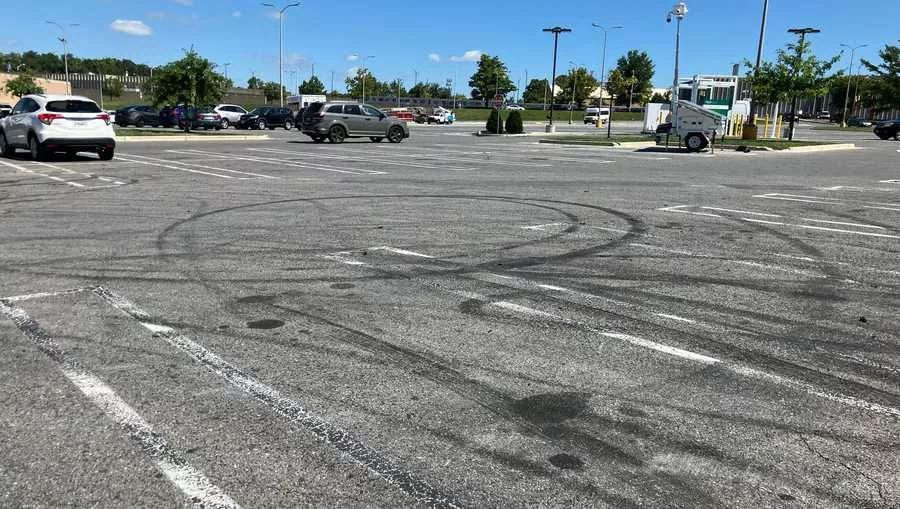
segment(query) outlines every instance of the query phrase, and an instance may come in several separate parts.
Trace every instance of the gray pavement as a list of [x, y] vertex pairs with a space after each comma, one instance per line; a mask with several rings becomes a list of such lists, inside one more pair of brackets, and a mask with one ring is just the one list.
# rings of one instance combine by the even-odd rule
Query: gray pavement
[[858, 150], [806, 154], [744, 153], [685, 154], [542, 145], [532, 138], [475, 138], [470, 126], [414, 127], [411, 139], [399, 145], [354, 140], [343, 145], [313, 144], [295, 132], [273, 131], [271, 141], [122, 143], [114, 161], [0, 159], [0, 335], [7, 353], [0, 357], [0, 507], [418, 507], [895, 507], [900, 505], [900, 296], [900, 145], [862, 134], [800, 126], [803, 137], [856, 142]]

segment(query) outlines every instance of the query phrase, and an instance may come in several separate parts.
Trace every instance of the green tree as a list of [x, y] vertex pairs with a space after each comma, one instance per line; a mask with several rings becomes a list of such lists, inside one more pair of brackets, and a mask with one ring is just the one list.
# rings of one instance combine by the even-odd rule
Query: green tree
[[549, 85], [549, 80], [543, 79], [532, 79], [528, 84], [523, 94], [523, 101], [526, 103], [540, 104], [551, 100]]
[[657, 93], [653, 93], [653, 94], [649, 102], [652, 103], [671, 103], [671, 91], [667, 91], [663, 94]]
[[319, 78], [315, 76], [311, 76], [310, 78], [302, 83], [299, 88], [299, 94], [325, 94], [326, 90], [324, 85]]
[[863, 65], [873, 74], [874, 81], [871, 93], [874, 105], [879, 110], [900, 109], [900, 46], [886, 44], [884, 49], [878, 53], [882, 61], [879, 65], [862, 58]]
[[578, 67], [571, 70], [568, 74], [562, 75], [557, 77], [556, 85], [561, 89], [555, 101], [557, 104], [568, 104], [572, 99], [574, 86], [574, 104], [576, 107], [585, 103], [597, 89], [599, 85], [598, 81], [588, 69], [584, 67]]
[[614, 69], [609, 73], [607, 86], [609, 93], [613, 95], [614, 103], [620, 105], [624, 105], [628, 104], [628, 98], [633, 86], [636, 84], [636, 78], [630, 76], [626, 76], [618, 69]]
[[264, 85], [264, 81], [254, 75], [248, 80], [247, 87], [249, 89], [262, 89]]
[[285, 96], [289, 95], [286, 89], [283, 89], [280, 83], [272, 81], [264, 82], [261, 88], [265, 97], [267, 101], [275, 101], [280, 100], [282, 92], [283, 92]]
[[610, 90], [619, 100], [621, 104], [629, 104], [629, 98], [633, 89], [634, 101], [643, 104], [650, 99], [652, 92], [652, 81], [655, 74], [655, 66], [647, 53], [636, 50], [630, 50], [626, 55], [619, 58], [615, 70], [619, 71], [624, 80], [619, 82], [628, 85], [621, 88], [613, 87], [611, 82]]
[[503, 134], [503, 126], [502, 115], [498, 109], [492, 109], [488, 120], [486, 124], [486, 131], [490, 133], [497, 134]]
[[517, 89], [509, 77], [507, 66], [497, 57], [492, 57], [486, 54], [483, 54], [478, 64], [477, 71], [473, 74], [468, 83], [472, 90], [472, 99], [488, 101], [493, 98], [496, 93], [505, 95]]
[[395, 97], [398, 95], [398, 88], [399, 90], [399, 95], [406, 95], [407, 92], [400, 79], [396, 79], [389, 82], [379, 82], [378, 87], [378, 95], [382, 96], [386, 96]]
[[[840, 58], [840, 54], [828, 60], [820, 60], [810, 51], [811, 43], [805, 40], [802, 44], [798, 41], [778, 50], [776, 62], [762, 62], [758, 75], [748, 70], [746, 81], [752, 86], [754, 103], [763, 105], [782, 101], [789, 101], [796, 97], [811, 97], [825, 94], [832, 78], [825, 76]], [[748, 59], [747, 63], [749, 70], [754, 67]]]
[[124, 86], [118, 78], [114, 77], [104, 79], [103, 92], [106, 96], [116, 98], [120, 97], [124, 91]]
[[227, 92], [228, 80], [221, 74], [215, 72], [215, 65], [208, 60], [199, 56], [194, 50], [188, 50], [182, 59], [169, 63], [156, 72], [148, 88], [152, 91], [153, 103], [157, 105], [186, 103], [193, 105], [205, 105], [218, 103]]
[[11, 95], [18, 97], [22, 97], [31, 94], [40, 94], [44, 93], [44, 89], [36, 83], [34, 77], [30, 74], [26, 73], [20, 75], [16, 78], [8, 81], [5, 86], [5, 91]]
[[[68, 55], [69, 71], [73, 73], [92, 73], [104, 75], [118, 75], [125, 74], [145, 76], [149, 75], [149, 67], [143, 64], [139, 64], [127, 59], [117, 59], [108, 57], [95, 59], [81, 58]], [[13, 69], [22, 64], [37, 74], [55, 73], [62, 73], [66, 70], [62, 56], [54, 53], [39, 53], [32, 51], [27, 51], [23, 53], [0, 53], [0, 70]]]
[[376, 95], [378, 87], [378, 81], [368, 69], [359, 68], [355, 74], [346, 78], [345, 83], [347, 87], [347, 94], [352, 97], [362, 98], [363, 93], [363, 84], [365, 87], [365, 92], [367, 96]]
[[524, 129], [522, 117], [521, 112], [517, 110], [511, 110], [508, 115], [505, 126], [506, 132], [510, 134], [520, 134], [524, 133]]

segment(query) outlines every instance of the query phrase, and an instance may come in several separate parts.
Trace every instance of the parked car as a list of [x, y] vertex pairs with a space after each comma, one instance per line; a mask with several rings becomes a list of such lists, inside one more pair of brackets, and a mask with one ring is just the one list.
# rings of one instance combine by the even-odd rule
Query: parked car
[[138, 105], [133, 105], [118, 109], [115, 113], [115, 123], [121, 127], [127, 127], [132, 124], [137, 127], [152, 126], [156, 127], [160, 125], [160, 121], [159, 112], [150, 106]]
[[506, 110], [509, 110], [524, 111], [525, 109], [524, 107], [516, 104], [510, 104], [505, 107]]
[[868, 120], [862, 119], [856, 117], [852, 117], [847, 121], [847, 125], [851, 127], [871, 127], [873, 124], [873, 122]]
[[830, 120], [831, 119], [831, 115], [829, 111], [821, 111], [817, 114], [816, 118], [822, 120], [822, 119], [826, 120]]
[[873, 132], [882, 140], [886, 140], [892, 137], [896, 140], [900, 142], [900, 118], [892, 121], [881, 122], [876, 125]]
[[109, 115], [101, 110], [99, 106], [89, 98], [79, 96], [34, 94], [24, 96], [13, 108], [10, 115], [0, 120], [0, 152], [3, 156], [12, 157], [18, 147], [29, 150], [34, 160], [41, 160], [54, 152], [64, 152], [71, 157], [80, 151], [96, 152], [103, 161], [113, 159], [116, 142]]
[[10, 114], [12, 107], [10, 104], [2, 103], [0, 103], [0, 118], [2, 118]]
[[182, 114], [182, 106], [171, 107], [171, 105], [163, 108], [159, 111], [160, 125], [162, 127], [179, 127]]
[[222, 129], [222, 117], [211, 107], [196, 108], [194, 107], [189, 107], [182, 112], [182, 119], [179, 128], [184, 129], [189, 121], [189, 130], [201, 128], [205, 130], [213, 129], [218, 130]]
[[221, 124], [223, 129], [227, 129], [232, 125], [236, 125], [240, 122], [241, 116], [247, 114], [247, 110], [240, 106], [231, 104], [220, 104], [214, 108], [214, 111], [219, 114], [222, 118]]
[[261, 107], [253, 110], [246, 114], [241, 116], [236, 128], [241, 129], [257, 129], [261, 130], [267, 128], [271, 130], [277, 127], [282, 127], [287, 130], [293, 129], [293, 121], [292, 112], [288, 108], [270, 107]]
[[596, 124], [598, 120], [603, 120], [604, 122], [608, 122], [610, 118], [610, 109], [607, 107], [599, 108], [601, 107], [589, 107], [585, 109], [584, 124]]
[[795, 124], [799, 124], [801, 121], [802, 116], [798, 113], [797, 114], [785, 113], [782, 118], [783, 123], [784, 122], [790, 122], [792, 117], [793, 115], [793, 117]]
[[410, 132], [406, 122], [387, 115], [376, 108], [367, 104], [327, 102], [310, 104], [304, 112], [303, 120], [300, 130], [319, 144], [327, 139], [333, 143], [341, 143], [348, 138], [369, 137], [372, 142], [380, 142], [386, 138], [392, 143], [399, 143], [410, 136]]

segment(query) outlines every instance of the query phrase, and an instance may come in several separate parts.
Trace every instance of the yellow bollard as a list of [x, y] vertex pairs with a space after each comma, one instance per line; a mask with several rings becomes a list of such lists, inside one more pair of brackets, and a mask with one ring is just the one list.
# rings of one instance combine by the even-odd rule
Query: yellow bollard
[[766, 138], [768, 134], [769, 118], [770, 117], [766, 116], [763, 121], [764, 125], [763, 136], [761, 137]]
[[777, 139], [781, 139], [782, 137], [783, 119], [783, 115], [779, 115], [777, 120], [776, 127], [775, 138]]

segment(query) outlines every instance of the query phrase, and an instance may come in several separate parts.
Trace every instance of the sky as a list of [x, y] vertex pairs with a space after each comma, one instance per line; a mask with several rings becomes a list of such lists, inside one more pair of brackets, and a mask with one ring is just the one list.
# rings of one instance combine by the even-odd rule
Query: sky
[[[630, 48], [647, 52], [656, 65], [655, 86], [671, 86], [674, 67], [675, 23], [666, 24], [666, 15], [675, 3], [671, 0], [636, 0], [629, 2], [602, 0], [569, 0], [553, 5], [543, 0], [491, 3], [459, 0], [446, 4], [408, 0], [343, 0], [338, 4], [321, 0], [304, 0], [302, 6], [290, 8], [284, 16], [284, 80], [289, 89], [314, 71], [330, 90], [333, 72], [335, 87], [342, 91], [346, 74], [362, 63], [362, 56], [377, 79], [389, 81], [399, 77], [407, 86], [417, 79], [440, 82], [456, 79], [455, 90], [468, 93], [467, 82], [481, 53], [499, 56], [508, 65], [512, 80], [524, 89], [526, 78], [550, 78], [553, 53], [553, 36], [540, 30], [556, 25], [573, 29], [572, 33], [560, 35], [558, 73], [563, 73], [574, 64], [586, 66], [599, 76], [603, 53], [603, 33], [591, 24], [625, 27], [609, 32], [606, 71]], [[69, 26], [70, 52], [80, 57], [116, 57], [159, 66], [178, 58], [192, 45], [201, 55], [227, 69], [228, 76], [242, 86], [253, 74], [265, 80], [278, 80], [278, 16], [274, 9], [252, 0], [40, 0], [10, 16], [0, 34], [0, 51], [60, 52], [59, 29], [46, 23], [47, 19]], [[900, 2], [881, 0], [770, 0], [764, 59], [774, 59], [775, 50], [794, 39], [786, 29], [810, 26], [823, 31], [810, 37], [817, 56], [837, 56], [841, 44], [870, 46], [858, 50], [855, 57], [876, 58], [879, 49], [900, 39]], [[689, 11], [682, 24], [681, 75], [731, 73], [732, 64], [755, 59], [763, 0], [686, 0]], [[838, 66], [846, 70], [850, 58], [847, 51]], [[272, 2], [283, 6], [296, 0]]]

